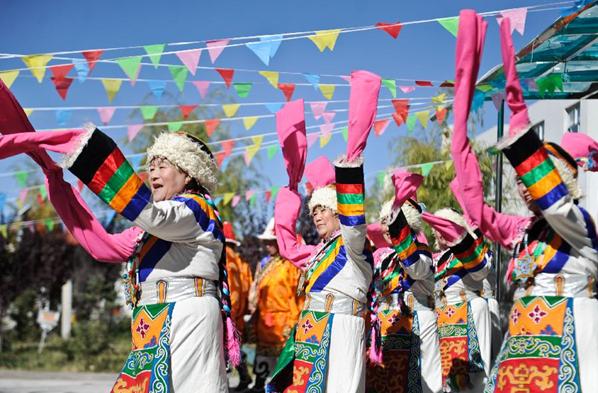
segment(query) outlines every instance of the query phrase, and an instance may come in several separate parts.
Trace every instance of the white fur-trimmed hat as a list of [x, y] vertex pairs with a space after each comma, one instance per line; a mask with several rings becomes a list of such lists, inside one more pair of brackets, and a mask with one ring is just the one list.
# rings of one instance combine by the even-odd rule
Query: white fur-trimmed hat
[[154, 144], [147, 151], [147, 163], [151, 162], [155, 157], [163, 157], [196, 180], [211, 193], [214, 192], [217, 182], [217, 178], [218, 168], [207, 145], [189, 134], [183, 133], [162, 133], [155, 138]]
[[308, 203], [308, 207], [311, 214], [317, 206], [321, 206], [327, 208], [331, 210], [335, 213], [338, 213], [337, 202], [336, 188], [334, 184], [329, 184], [329, 185], [319, 188], [313, 191], [312, 195]]
[[[419, 232], [423, 230], [423, 223], [421, 217], [421, 213], [416, 207], [412, 205], [412, 202], [408, 200], [401, 206], [401, 210], [405, 216], [405, 217], [410, 228], [416, 232]], [[392, 214], [392, 206], [395, 199], [392, 199], [385, 202], [382, 206], [379, 217], [380, 222], [387, 225], [389, 220]]]

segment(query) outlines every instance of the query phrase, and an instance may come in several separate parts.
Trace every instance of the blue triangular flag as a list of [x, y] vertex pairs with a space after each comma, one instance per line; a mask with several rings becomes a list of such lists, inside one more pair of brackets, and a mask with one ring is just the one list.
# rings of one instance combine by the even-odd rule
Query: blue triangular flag
[[303, 75], [308, 82], [315, 88], [313, 89], [319, 90], [320, 77], [319, 75], [311, 74], [303, 74]]
[[72, 112], [69, 110], [57, 110], [55, 114], [57, 123], [61, 126], [66, 126], [67, 124], [70, 120], [72, 116]]
[[89, 68], [87, 63], [85, 59], [80, 61], [75, 61], [74, 64], [75, 69], [77, 73], [77, 80], [80, 82], [84, 82], [86, 79], [89, 73]]
[[275, 114], [282, 107], [282, 103], [266, 103], [265, 105], [268, 110], [273, 114]]
[[264, 42], [265, 41], [269, 41], [270, 47], [270, 53], [269, 55], [270, 59], [274, 57], [278, 50], [280, 46], [282, 39], [282, 35], [271, 35], [269, 36], [262, 37], [261, 36], [260, 41]]
[[272, 45], [276, 43], [270, 42], [252, 42], [244, 44], [267, 66], [269, 65], [271, 49]]
[[166, 85], [166, 81], [158, 80], [150, 80], [148, 83], [151, 90], [153, 94], [156, 98], [161, 98], [165, 90]]

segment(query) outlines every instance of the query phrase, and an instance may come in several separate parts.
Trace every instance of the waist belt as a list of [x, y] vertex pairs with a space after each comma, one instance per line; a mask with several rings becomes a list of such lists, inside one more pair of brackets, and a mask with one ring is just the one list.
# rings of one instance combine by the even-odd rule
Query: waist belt
[[319, 311], [323, 311], [335, 314], [343, 314], [364, 317], [366, 309], [365, 305], [350, 297], [331, 293], [307, 293], [304, 305], [304, 310]]
[[184, 300], [193, 297], [212, 296], [218, 299], [218, 288], [214, 281], [207, 280], [197, 277], [195, 278], [180, 278], [147, 282], [142, 282], [140, 286], [140, 292], [138, 306], [151, 304], [168, 303]]
[[596, 279], [592, 276], [556, 274], [551, 274], [541, 273], [532, 279], [519, 284], [520, 288], [520, 292], [523, 292], [523, 296], [560, 296], [578, 298], [593, 298], [596, 294]]
[[456, 304], [460, 303], [467, 302], [480, 297], [479, 292], [461, 288], [458, 290], [449, 288], [447, 291], [436, 291], [436, 303], [437, 307]]
[[[418, 311], [433, 310], [435, 304], [433, 296], [424, 295], [420, 295], [416, 296], [411, 292], [406, 292], [403, 296], [404, 302], [407, 307], [412, 311]], [[397, 293], [393, 293], [381, 299], [380, 305], [381, 309], [394, 309], [400, 307], [399, 299], [400, 295]]]

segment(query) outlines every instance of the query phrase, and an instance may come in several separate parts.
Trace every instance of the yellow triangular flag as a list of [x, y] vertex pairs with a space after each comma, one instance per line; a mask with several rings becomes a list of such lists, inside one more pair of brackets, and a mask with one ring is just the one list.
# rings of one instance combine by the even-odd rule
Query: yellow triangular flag
[[264, 138], [264, 135], [258, 135], [256, 136], [252, 136], [251, 139], [255, 147], [256, 146], [257, 146], [259, 150]]
[[240, 106], [240, 104], [223, 104], [222, 107], [225, 114], [229, 118], [234, 116], [238, 110]]
[[258, 117], [256, 116], [251, 116], [249, 117], [244, 117], [243, 119], [243, 123], [244, 127], [246, 130], [250, 130], [256, 123], [258, 119]]
[[28, 117], [33, 113], [33, 109], [29, 108], [24, 108], [24, 111], [27, 117]]
[[425, 111], [420, 111], [415, 113], [415, 115], [420, 122], [423, 128], [427, 128], [429, 117], [429, 111], [427, 110], [423, 110]]
[[20, 71], [18, 70], [12, 70], [14, 71], [10, 71], [0, 72], [0, 78], [5, 84], [8, 88], [10, 88], [18, 76]]
[[275, 71], [259, 71], [259, 74], [263, 76], [275, 89], [278, 89], [279, 76], [279, 72]]
[[32, 55], [30, 56], [24, 56], [22, 59], [25, 64], [29, 69], [40, 84], [44, 77], [46, 70], [46, 66], [48, 62], [52, 59], [52, 55]]
[[230, 192], [228, 193], [224, 193], [223, 196], [223, 204], [224, 206], [228, 204], [234, 196], [234, 193]]
[[6, 240], [7, 236], [7, 225], [5, 224], [1, 225], [0, 226], [0, 234], [2, 234], [2, 235]]
[[446, 98], [446, 93], [443, 93], [436, 96], [432, 97], [432, 102], [438, 104], [443, 104]]
[[326, 84], [319, 84], [319, 87], [321, 92], [326, 99], [331, 100], [334, 94], [336, 85]]
[[324, 134], [320, 136], [320, 146], [321, 148], [324, 147], [330, 142], [332, 135], [331, 133], [327, 133], [329, 134]]
[[334, 29], [332, 30], [316, 31], [314, 35], [308, 37], [318, 48], [322, 53], [327, 47], [331, 51], [333, 51], [336, 42], [338, 37], [341, 30], [339, 29]]
[[112, 101], [116, 94], [120, 89], [122, 82], [122, 80], [118, 79], [102, 79], [102, 83], [105, 89], [109, 102], [113, 102]]
[[246, 148], [245, 157], [245, 162], [247, 166], [249, 166], [252, 160], [260, 148], [260, 146], [256, 144], [254, 145], [249, 146]]

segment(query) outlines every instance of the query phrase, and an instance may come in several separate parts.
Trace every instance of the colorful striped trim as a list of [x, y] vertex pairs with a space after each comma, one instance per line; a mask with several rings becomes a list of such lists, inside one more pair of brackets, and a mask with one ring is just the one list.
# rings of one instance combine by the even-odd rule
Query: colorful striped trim
[[140, 262], [139, 269], [139, 281], [144, 282], [149, 276], [154, 269], [156, 265], [164, 256], [169, 250], [172, 244], [172, 243], [158, 238], [154, 236], [150, 236], [141, 248], [139, 255]]
[[419, 259], [418, 245], [415, 241], [415, 236], [409, 226], [402, 210], [400, 210], [396, 218], [389, 226], [390, 235], [393, 246], [404, 266], [409, 266], [418, 261]]
[[542, 210], [546, 210], [564, 197], [568, 195], [568, 191], [559, 174], [548, 154], [548, 152], [534, 131], [530, 129], [522, 136], [513, 142], [511, 145], [504, 149], [504, 153], [511, 163], [523, 183], [528, 189], [531, 196], [535, 202]]
[[76, 176], [108, 205], [129, 220], [134, 221], [143, 209], [151, 200], [151, 192], [134, 170], [112, 139], [100, 131], [96, 129], [83, 149], [69, 169]]
[[474, 240], [472, 235], [468, 233], [463, 240], [456, 245], [451, 247], [451, 249], [454, 255], [461, 263], [466, 272], [475, 272], [484, 267], [487, 263], [487, 256], [488, 246], [481, 236]]
[[173, 198], [173, 200], [185, 203], [186, 206], [193, 212], [197, 222], [203, 231], [212, 233], [216, 239], [224, 242], [225, 240], [222, 230], [222, 225], [216, 212], [212, 205], [205, 199], [199, 195], [191, 194], [183, 194]]
[[306, 293], [322, 291], [325, 287], [345, 265], [347, 261], [346, 252], [342, 242], [342, 237], [339, 236], [334, 242], [329, 245], [327, 250], [324, 255], [308, 274], [308, 280], [309, 282], [306, 288]]
[[342, 225], [347, 226], [355, 226], [365, 224], [364, 194], [363, 166], [358, 167], [335, 167], [336, 175], [337, 208], [339, 213], [339, 218]]

